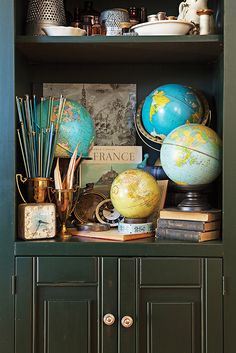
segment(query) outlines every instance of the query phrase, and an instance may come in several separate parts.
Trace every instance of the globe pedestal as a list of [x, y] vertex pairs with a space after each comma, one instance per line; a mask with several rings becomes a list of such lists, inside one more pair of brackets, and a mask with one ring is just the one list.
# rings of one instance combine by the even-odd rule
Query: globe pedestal
[[136, 234], [140, 234], [153, 233], [154, 231], [154, 227], [152, 222], [148, 222], [147, 218], [124, 218], [124, 221], [119, 223], [118, 226], [118, 231], [119, 233]]
[[182, 211], [204, 211], [208, 210], [212, 208], [209, 202], [208, 201], [209, 185], [207, 184], [203, 184], [205, 185], [186, 185], [188, 186], [176, 185], [175, 188], [179, 191], [185, 193], [185, 197], [176, 207]]
[[124, 218], [124, 223], [133, 224], [147, 223], [147, 218]]

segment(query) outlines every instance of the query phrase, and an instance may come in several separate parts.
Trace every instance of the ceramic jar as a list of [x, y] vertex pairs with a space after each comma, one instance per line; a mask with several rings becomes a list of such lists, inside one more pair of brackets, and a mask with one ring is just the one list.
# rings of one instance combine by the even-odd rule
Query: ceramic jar
[[205, 35], [214, 34], [215, 32], [215, 26], [213, 16], [213, 10], [209, 9], [202, 9], [197, 12], [200, 17], [200, 25], [199, 23], [200, 31], [200, 35]]
[[129, 22], [129, 14], [127, 10], [126, 9], [118, 8], [113, 8], [115, 9], [111, 9], [103, 11], [100, 16], [100, 23], [105, 22], [107, 32], [106, 35], [111, 36], [122, 35], [122, 28], [120, 27], [120, 23], [123, 22]]

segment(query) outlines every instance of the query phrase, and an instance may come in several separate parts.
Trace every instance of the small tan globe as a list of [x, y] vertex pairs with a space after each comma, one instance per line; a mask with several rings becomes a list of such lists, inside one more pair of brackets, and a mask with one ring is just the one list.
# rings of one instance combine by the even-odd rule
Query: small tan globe
[[138, 169], [128, 169], [117, 176], [114, 180], [111, 186], [111, 190], [110, 194], [113, 205], [117, 210], [120, 214], [127, 218], [146, 218], [156, 211], [161, 198], [160, 188], [155, 178], [150, 174], [142, 170]]

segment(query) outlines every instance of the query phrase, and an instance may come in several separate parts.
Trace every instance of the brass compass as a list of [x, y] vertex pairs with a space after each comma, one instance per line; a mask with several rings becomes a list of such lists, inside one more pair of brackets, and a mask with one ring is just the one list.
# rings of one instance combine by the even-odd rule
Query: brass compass
[[85, 189], [85, 191], [80, 195], [74, 210], [74, 215], [79, 222], [83, 224], [86, 223], [92, 222], [96, 222], [96, 208], [98, 204], [102, 201], [106, 199], [105, 195], [99, 192], [94, 189]]

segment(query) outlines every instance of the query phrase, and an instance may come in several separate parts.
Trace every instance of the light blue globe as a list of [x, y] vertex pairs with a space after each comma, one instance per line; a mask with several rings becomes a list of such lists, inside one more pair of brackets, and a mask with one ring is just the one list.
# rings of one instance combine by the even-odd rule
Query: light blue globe
[[145, 130], [152, 136], [167, 135], [177, 127], [187, 123], [201, 123], [204, 116], [204, 107], [196, 92], [189, 87], [178, 84], [167, 84], [157, 88], [147, 96], [144, 102], [142, 110], [142, 123]]
[[177, 184], [188, 185], [199, 185], [211, 183], [220, 174], [221, 168], [221, 152], [222, 143], [216, 132], [208, 127], [198, 124], [186, 124], [175, 129], [166, 137], [162, 145], [160, 153], [160, 158], [163, 169], [169, 178]]
[[[95, 139], [95, 129], [93, 120], [90, 115], [88, 111], [80, 104], [76, 101], [67, 99], [65, 105], [60, 125], [59, 126], [57, 143], [55, 151], [55, 157], [68, 158], [72, 155], [77, 145], [79, 144], [78, 151], [78, 155], [82, 154], [83, 158], [84, 157], [88, 156], [88, 152]], [[42, 126], [45, 130], [47, 123], [48, 100], [43, 103]], [[52, 120], [55, 122], [58, 116], [58, 112], [59, 100], [54, 101], [53, 110]], [[37, 108], [38, 122], [40, 119], [40, 104]]]

